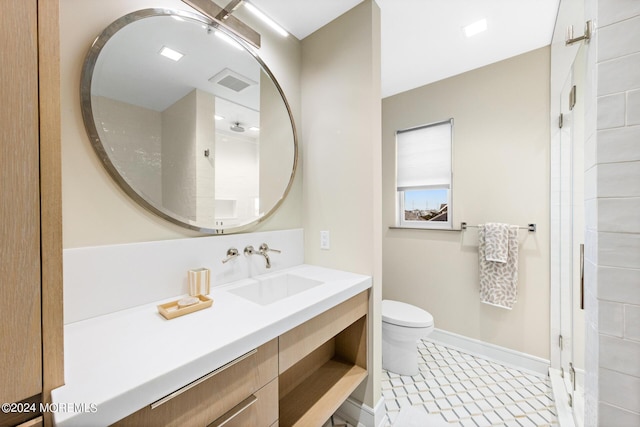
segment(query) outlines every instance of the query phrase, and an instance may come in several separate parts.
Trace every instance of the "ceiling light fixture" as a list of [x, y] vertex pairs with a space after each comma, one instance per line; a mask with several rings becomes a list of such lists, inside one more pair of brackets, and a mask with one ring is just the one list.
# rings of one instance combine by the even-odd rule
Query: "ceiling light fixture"
[[468, 38], [487, 30], [487, 22], [484, 18], [480, 20], [463, 27], [464, 34]]
[[221, 11], [215, 17], [215, 19], [219, 21], [226, 21], [242, 2], [244, 0], [232, 0]]
[[224, 117], [223, 116], [215, 115], [214, 114], [214, 118], [216, 121], [223, 120], [224, 120]]
[[230, 127], [231, 130], [235, 132], [239, 132], [240, 133], [245, 131], [244, 127], [241, 126], [239, 122], [234, 122]]
[[245, 1], [244, 4], [247, 9], [256, 16], [282, 36], [287, 38], [288, 32], [284, 30], [281, 26], [276, 23], [253, 5], [250, 3]]
[[261, 128], [254, 126], [253, 126], [249, 127], [250, 132], [251, 131], [255, 131], [258, 132], [260, 129]]
[[179, 61], [184, 55], [181, 53], [175, 50], [165, 46], [163, 46], [159, 53], [163, 56], [168, 58], [174, 61]]

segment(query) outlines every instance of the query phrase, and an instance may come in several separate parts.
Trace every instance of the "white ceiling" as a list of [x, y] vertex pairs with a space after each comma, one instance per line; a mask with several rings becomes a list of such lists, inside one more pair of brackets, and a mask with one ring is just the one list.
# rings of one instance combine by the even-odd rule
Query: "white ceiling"
[[[560, 0], [376, 0], [381, 10], [382, 97], [386, 97], [536, 49], [550, 44]], [[299, 39], [304, 38], [361, 2], [363, 0], [251, 0], [251, 2]], [[487, 31], [469, 39], [463, 35], [462, 27], [482, 18], [486, 18], [488, 25]]]

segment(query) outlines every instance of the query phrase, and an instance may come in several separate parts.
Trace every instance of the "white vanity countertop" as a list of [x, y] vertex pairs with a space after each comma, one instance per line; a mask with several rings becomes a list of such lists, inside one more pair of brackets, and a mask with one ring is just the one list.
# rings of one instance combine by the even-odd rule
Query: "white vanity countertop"
[[322, 281], [321, 285], [268, 305], [258, 305], [224, 290], [253, 279], [246, 279], [227, 285], [213, 288], [209, 296], [214, 300], [212, 307], [173, 319], [168, 321], [157, 312], [157, 305], [177, 298], [157, 302], [66, 325], [64, 331], [65, 385], [52, 391], [53, 402], [58, 405], [54, 418], [56, 426], [106, 426], [146, 406], [355, 295], [371, 287], [371, 277], [308, 265], [301, 265], [261, 276], [278, 275], [291, 272], [301, 276]]

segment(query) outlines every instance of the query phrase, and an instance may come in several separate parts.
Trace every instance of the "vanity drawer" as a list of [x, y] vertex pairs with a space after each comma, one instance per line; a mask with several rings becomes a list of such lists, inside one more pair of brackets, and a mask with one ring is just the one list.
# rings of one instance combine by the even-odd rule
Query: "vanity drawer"
[[278, 418], [278, 380], [274, 379], [269, 383], [210, 424], [206, 427], [225, 427], [270, 426], [276, 423]]
[[[277, 381], [272, 381], [278, 376], [278, 344], [276, 338], [215, 371], [117, 422], [114, 426], [148, 427], [163, 426], [206, 426], [226, 416], [238, 415], [229, 419], [225, 426], [237, 425], [235, 419], [243, 419], [248, 416], [258, 416], [259, 410], [271, 406], [275, 408], [273, 418], [266, 416], [251, 425], [268, 427], [277, 419]], [[268, 403], [271, 395], [275, 396], [273, 404]], [[275, 382], [275, 392], [267, 393], [273, 386]]]

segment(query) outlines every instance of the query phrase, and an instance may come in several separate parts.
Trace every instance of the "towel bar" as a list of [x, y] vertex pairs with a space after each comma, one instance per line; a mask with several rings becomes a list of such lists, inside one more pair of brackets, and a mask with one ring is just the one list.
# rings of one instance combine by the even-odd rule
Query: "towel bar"
[[[526, 226], [520, 226], [517, 228], [521, 229], [525, 229], [529, 231], [530, 232], [534, 232], [534, 234], [537, 230], [537, 227], [535, 223], [531, 223]], [[473, 227], [477, 228], [479, 226], [473, 225], [469, 225], [465, 222], [461, 222], [460, 225], [460, 229], [463, 231], [467, 229], [469, 227]]]

